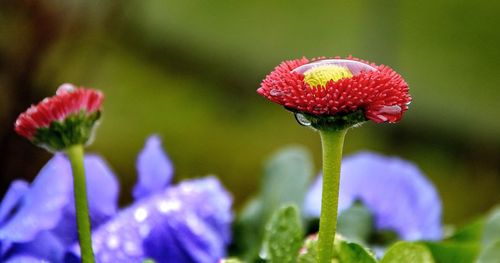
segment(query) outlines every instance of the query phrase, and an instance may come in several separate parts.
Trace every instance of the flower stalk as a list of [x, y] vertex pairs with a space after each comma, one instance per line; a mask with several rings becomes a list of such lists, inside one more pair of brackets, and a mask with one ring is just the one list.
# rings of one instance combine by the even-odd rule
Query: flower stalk
[[344, 140], [347, 129], [337, 130], [325, 129], [319, 131], [321, 136], [323, 161], [323, 180], [321, 210], [318, 246], [318, 263], [331, 263], [334, 255], [334, 243], [336, 230], [340, 177], [340, 171], [342, 155]]
[[65, 152], [71, 164], [73, 174], [74, 194], [75, 205], [77, 222], [78, 234], [82, 259], [82, 263], [94, 263], [95, 261], [92, 247], [90, 219], [88, 211], [88, 200], [87, 195], [84, 162], [84, 152], [83, 145], [79, 144], [68, 147]]

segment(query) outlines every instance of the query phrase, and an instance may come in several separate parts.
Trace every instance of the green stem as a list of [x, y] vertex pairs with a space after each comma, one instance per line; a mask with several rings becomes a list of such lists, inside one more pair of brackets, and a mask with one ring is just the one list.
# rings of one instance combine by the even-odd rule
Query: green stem
[[323, 177], [322, 198], [320, 222], [318, 245], [318, 263], [331, 263], [334, 255], [334, 243], [336, 228], [339, 190], [340, 176], [340, 171], [344, 139], [347, 129], [338, 131], [330, 130], [321, 130], [320, 132], [322, 144], [323, 156]]
[[82, 261], [82, 263], [94, 263], [95, 261], [92, 247], [90, 222], [87, 197], [84, 163], [84, 151], [82, 145], [73, 145], [66, 149], [65, 151], [71, 163], [73, 174], [73, 182], [76, 213], [78, 231], [80, 246]]

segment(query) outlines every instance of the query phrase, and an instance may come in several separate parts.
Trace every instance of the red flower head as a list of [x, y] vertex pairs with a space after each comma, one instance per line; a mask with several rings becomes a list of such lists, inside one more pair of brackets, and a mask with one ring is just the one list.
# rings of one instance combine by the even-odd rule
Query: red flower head
[[378, 65], [350, 57], [346, 59], [317, 59], [309, 60], [305, 58], [283, 62], [262, 81], [261, 87], [256, 91], [261, 95], [276, 103], [280, 104], [292, 111], [299, 114], [298, 119], [305, 118], [314, 123], [319, 121], [321, 125], [332, 123], [342, 126], [351, 126], [362, 121], [371, 120], [378, 123], [383, 122], [396, 122], [400, 120], [403, 114], [408, 108], [411, 98], [408, 92], [408, 86], [401, 76], [387, 66]]
[[27, 111], [21, 114], [16, 121], [15, 126], [15, 131], [22, 136], [27, 138], [36, 144], [39, 144], [51, 150], [61, 150], [73, 144], [84, 144], [88, 142], [92, 135], [92, 130], [100, 116], [101, 107], [104, 96], [100, 91], [91, 89], [81, 88], [77, 88], [71, 84], [63, 84], [58, 89], [55, 96], [45, 99], [36, 105], [32, 105]]

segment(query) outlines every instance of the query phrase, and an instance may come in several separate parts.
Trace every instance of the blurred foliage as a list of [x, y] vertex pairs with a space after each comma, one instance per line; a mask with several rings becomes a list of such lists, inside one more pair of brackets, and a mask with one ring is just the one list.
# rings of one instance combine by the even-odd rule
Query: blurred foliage
[[[265, 164], [262, 180], [259, 188], [254, 197], [246, 203], [241, 212], [237, 217], [233, 229], [234, 237], [233, 247], [231, 247], [231, 253], [239, 255], [247, 261], [253, 262], [258, 256], [261, 251], [261, 243], [264, 238], [270, 239], [269, 230], [264, 228], [265, 224], [270, 224], [276, 220], [276, 225], [279, 221], [282, 212], [286, 214], [287, 209], [281, 210], [285, 205], [292, 204], [298, 208], [296, 209], [301, 209], [311, 176], [312, 170], [312, 161], [308, 152], [300, 147], [286, 147], [273, 154]], [[301, 221], [300, 229], [305, 224]], [[302, 228], [299, 232], [302, 234]], [[278, 218], [272, 219], [273, 216]], [[280, 262], [276, 258], [275, 261]]]
[[487, 210], [500, 201], [500, 129], [498, 101], [500, 97], [499, 30], [500, 18], [497, 14], [500, 3], [494, 1], [436, 0], [410, 1], [380, 0], [332, 1], [245, 1], [231, 2], [219, 0], [160, 1], [5, 0], [0, 3], [0, 168], [3, 191], [14, 177], [32, 178], [49, 156], [13, 134], [11, 127], [17, 115], [30, 104], [53, 93], [59, 83], [68, 82], [102, 89], [106, 95], [104, 117], [92, 150], [105, 156], [120, 177], [124, 202], [135, 179], [134, 163], [136, 155], [148, 134], [157, 133], [163, 137], [165, 146], [176, 167], [176, 180], [212, 173], [219, 175], [239, 204], [258, 188], [262, 161], [273, 151], [289, 143], [301, 144], [312, 150], [317, 173], [320, 159], [319, 139], [311, 130], [298, 126], [290, 113], [258, 96], [255, 92], [261, 79], [282, 60], [306, 56], [354, 56], [390, 65], [408, 80], [414, 100], [403, 121], [396, 125], [367, 125], [349, 132], [345, 152], [369, 149], [403, 157], [416, 162], [437, 186], [443, 199], [445, 222], [458, 223]]

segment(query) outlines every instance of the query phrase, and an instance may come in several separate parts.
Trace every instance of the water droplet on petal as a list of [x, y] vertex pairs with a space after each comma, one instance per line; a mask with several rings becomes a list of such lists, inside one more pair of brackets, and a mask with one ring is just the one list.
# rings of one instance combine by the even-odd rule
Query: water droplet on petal
[[394, 120], [395, 119], [401, 116], [402, 112], [402, 108], [401, 107], [397, 105], [392, 105], [394, 106], [382, 106], [376, 113], [377, 118], [382, 121], [385, 122], [390, 121], [388, 122], [393, 122]]
[[377, 115], [377, 116], [381, 121], [385, 122], [389, 119], [383, 115]]
[[392, 105], [394, 106], [384, 106], [377, 112], [382, 113], [384, 113], [394, 115], [400, 114], [402, 110], [400, 106], [396, 105]]
[[307, 126], [311, 126], [311, 121], [306, 118], [302, 113], [295, 113], [295, 117], [297, 121], [300, 125]]
[[353, 76], [357, 76], [362, 72], [376, 71], [376, 68], [368, 64], [361, 62], [353, 60], [345, 59], [323, 59], [306, 64], [296, 68], [292, 72], [303, 74], [313, 68], [323, 66], [337, 66], [341, 67], [346, 68], [351, 72]]
[[110, 235], [106, 241], [106, 245], [107, 245], [109, 249], [115, 249], [119, 247], [120, 243], [120, 241], [118, 237], [114, 235]]
[[111, 232], [115, 232], [119, 229], [119, 225], [115, 222], [111, 222], [108, 226], [108, 231]]
[[158, 203], [157, 208], [160, 213], [164, 213], [164, 214], [168, 213], [172, 211], [176, 211], [180, 209], [181, 205], [179, 201], [177, 200], [165, 201], [167, 200], [163, 200]]
[[124, 252], [129, 256], [137, 256], [141, 254], [141, 250], [140, 249], [135, 243], [131, 241], [126, 241], [124, 245]]
[[186, 221], [188, 225], [193, 232], [198, 235], [202, 235], [203, 233], [202, 226], [201, 226], [199, 221], [194, 215], [190, 214], [189, 216], [188, 214]]
[[56, 95], [60, 95], [64, 93], [72, 92], [76, 90], [76, 86], [72, 84], [68, 83], [65, 83], [61, 85], [57, 88]]
[[282, 96], [283, 94], [283, 92], [278, 89], [272, 89], [269, 94], [272, 96], [276, 97], [278, 96]]
[[147, 219], [148, 215], [148, 211], [144, 208], [140, 207], [139, 209], [138, 207], [134, 213], [134, 217], [136, 221], [140, 223]]
[[144, 224], [139, 227], [139, 232], [140, 236], [144, 238], [148, 236], [150, 232], [151, 229], [149, 225], [148, 224]]
[[103, 253], [99, 255], [99, 258], [100, 262], [107, 263], [107, 262], [111, 262], [111, 256], [107, 253]]

